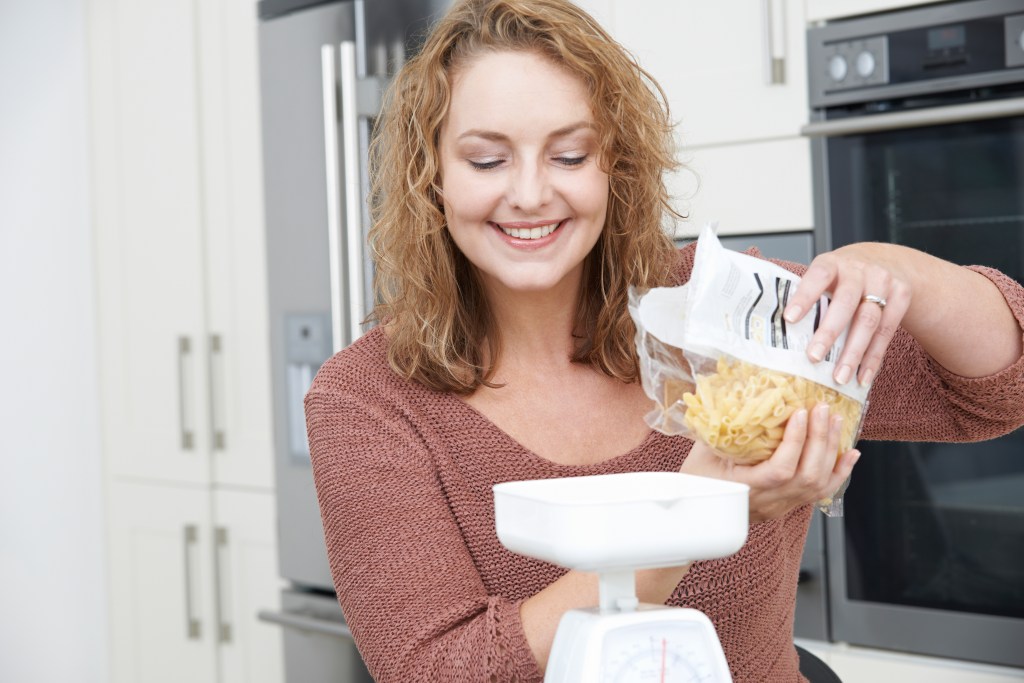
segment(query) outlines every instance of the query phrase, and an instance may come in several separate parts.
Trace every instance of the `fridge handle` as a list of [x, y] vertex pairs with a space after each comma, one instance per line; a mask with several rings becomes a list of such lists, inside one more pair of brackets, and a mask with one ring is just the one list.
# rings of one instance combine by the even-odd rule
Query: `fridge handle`
[[363, 252], [363, 227], [359, 133], [360, 97], [356, 58], [356, 43], [352, 41], [342, 41], [339, 46], [340, 70], [341, 129], [344, 159], [344, 183], [347, 269], [349, 342], [355, 341], [361, 334], [361, 322], [365, 316], [364, 305]]
[[342, 227], [340, 209], [340, 176], [337, 129], [338, 119], [337, 104], [338, 98], [335, 53], [332, 45], [323, 45], [321, 50], [325, 156], [328, 241], [330, 281], [332, 349], [336, 353], [346, 346], [342, 293], [341, 253]]

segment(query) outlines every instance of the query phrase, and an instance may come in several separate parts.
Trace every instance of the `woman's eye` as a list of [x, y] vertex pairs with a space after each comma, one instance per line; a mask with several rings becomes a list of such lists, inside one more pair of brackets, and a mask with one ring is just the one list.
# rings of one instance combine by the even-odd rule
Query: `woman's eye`
[[579, 156], [564, 156], [556, 157], [555, 160], [559, 163], [565, 166], [578, 166], [584, 163], [587, 159], [587, 155], [583, 155]]
[[502, 163], [502, 159], [493, 159], [495, 160], [483, 161], [478, 161], [468, 160], [469, 164], [474, 168], [478, 170], [489, 170], [495, 168]]

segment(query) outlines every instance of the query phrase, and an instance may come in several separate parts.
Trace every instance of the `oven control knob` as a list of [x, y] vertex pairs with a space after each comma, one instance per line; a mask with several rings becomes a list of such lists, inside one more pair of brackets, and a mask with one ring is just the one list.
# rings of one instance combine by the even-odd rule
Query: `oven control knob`
[[855, 63], [856, 70], [859, 76], [863, 78], [868, 78], [875, 72], [876, 62], [874, 55], [870, 52], [866, 51], [862, 51], [857, 55]]
[[848, 67], [846, 59], [841, 55], [836, 54], [829, 59], [828, 66], [828, 72], [833, 81], [839, 82], [845, 79], [848, 71]]

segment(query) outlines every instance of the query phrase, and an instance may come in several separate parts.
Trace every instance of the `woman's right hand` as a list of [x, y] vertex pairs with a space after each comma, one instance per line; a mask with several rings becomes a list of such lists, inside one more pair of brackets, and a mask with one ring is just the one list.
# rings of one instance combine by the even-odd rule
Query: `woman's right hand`
[[782, 517], [795, 508], [832, 497], [850, 474], [861, 453], [853, 448], [836, 458], [843, 419], [838, 415], [830, 415], [828, 404], [820, 403], [812, 411], [798, 410], [788, 420], [782, 442], [770, 458], [754, 465], [742, 465], [717, 454], [704, 443], [697, 440], [680, 468], [680, 472], [740, 482], [750, 486], [749, 514], [751, 523]]

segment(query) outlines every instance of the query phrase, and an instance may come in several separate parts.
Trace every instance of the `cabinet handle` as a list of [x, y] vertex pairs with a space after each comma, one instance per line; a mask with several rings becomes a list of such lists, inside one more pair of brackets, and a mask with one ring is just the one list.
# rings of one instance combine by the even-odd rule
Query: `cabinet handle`
[[767, 85], [780, 85], [785, 83], [785, 9], [784, 0], [777, 0], [779, 4], [778, 12], [775, 4], [776, 0], [762, 0], [762, 18], [765, 54], [764, 67], [764, 78]]
[[186, 634], [188, 639], [197, 640], [201, 638], [201, 622], [196, 616], [198, 612], [194, 604], [195, 598], [193, 586], [195, 570], [195, 549], [198, 539], [198, 527], [191, 524], [184, 527], [184, 550], [185, 588]]
[[220, 335], [215, 334], [210, 336], [208, 361], [210, 380], [209, 384], [210, 406], [211, 437], [214, 450], [226, 450], [226, 440], [224, 424], [225, 400], [225, 372], [221, 340]]
[[179, 392], [179, 421], [181, 441], [181, 449], [190, 450], [194, 448], [194, 436], [191, 411], [189, 402], [191, 369], [191, 344], [188, 336], [181, 336], [178, 340], [178, 356], [177, 360]]
[[229, 574], [228, 531], [226, 527], [216, 527], [215, 532], [215, 569], [217, 581], [217, 601], [218, 639], [219, 643], [228, 643], [232, 641], [233, 630], [229, 618], [230, 612], [230, 587], [227, 583], [227, 578]]
[[332, 343], [334, 353], [347, 346], [344, 339], [344, 318], [342, 292], [341, 254], [342, 228], [341, 220], [340, 173], [338, 154], [338, 97], [335, 53], [332, 45], [324, 45], [321, 49], [322, 87], [325, 156], [328, 247], [330, 282]]

